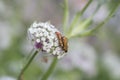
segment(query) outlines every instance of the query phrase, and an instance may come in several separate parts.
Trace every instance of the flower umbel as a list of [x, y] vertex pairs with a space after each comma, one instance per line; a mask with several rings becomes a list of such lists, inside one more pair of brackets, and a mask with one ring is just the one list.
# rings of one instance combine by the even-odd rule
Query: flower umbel
[[28, 30], [29, 39], [33, 42], [32, 43], [37, 51], [42, 51], [43, 53], [47, 53], [57, 56], [57, 58], [60, 58], [64, 56], [65, 54], [65, 52], [59, 44], [59, 41], [57, 35], [54, 33], [59, 32], [55, 27], [48, 22], [42, 23], [44, 22], [38, 22], [40, 23], [34, 22], [30, 27]]

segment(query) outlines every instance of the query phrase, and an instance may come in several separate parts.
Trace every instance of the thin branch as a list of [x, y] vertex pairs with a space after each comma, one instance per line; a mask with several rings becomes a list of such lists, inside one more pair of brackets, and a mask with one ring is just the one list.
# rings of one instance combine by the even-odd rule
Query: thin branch
[[79, 20], [80, 17], [85, 11], [91, 3], [93, 0], [89, 0], [88, 2], [82, 10], [83, 11], [79, 11], [75, 16], [70, 26], [70, 28], [68, 34], [72, 31], [73, 28]]
[[66, 32], [66, 28], [68, 23], [69, 16], [68, 5], [68, 0], [64, 0], [64, 11], [63, 24], [63, 31]]
[[50, 66], [46, 72], [42, 77], [41, 80], [47, 80], [50, 75], [53, 71], [57, 63], [57, 59], [58, 61], [57, 57], [54, 57], [53, 61]]
[[31, 57], [27, 64], [25, 66], [20, 73], [18, 77], [18, 80], [23, 80], [23, 76], [22, 78], [24, 71], [25, 73], [25, 71], [29, 66], [32, 61], [36, 55], [37, 55], [38, 51], [35, 51], [35, 52]]
[[111, 18], [118, 8], [120, 3], [117, 4], [117, 5], [113, 7], [113, 8], [109, 14], [104, 21], [103, 21], [96, 27], [83, 33], [79, 35], [76, 35], [81, 37], [90, 36], [91, 35], [104, 25], [105, 23], [109, 21], [110, 17]]

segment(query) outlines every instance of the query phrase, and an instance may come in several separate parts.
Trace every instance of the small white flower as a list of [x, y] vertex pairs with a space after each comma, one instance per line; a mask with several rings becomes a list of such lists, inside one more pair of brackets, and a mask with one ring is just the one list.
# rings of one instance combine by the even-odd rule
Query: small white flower
[[58, 59], [62, 58], [65, 54], [61, 54], [63, 55], [59, 55], [58, 58]]
[[35, 27], [37, 27], [37, 25], [36, 21], [35, 21], [32, 26]]
[[42, 32], [41, 34], [40, 32], [40, 36], [43, 36]]
[[46, 52], [50, 52], [50, 49], [47, 49]]
[[36, 37], [40, 37], [40, 34], [38, 33], [35, 34]]
[[30, 28], [29, 29], [30, 33], [33, 34], [34, 32], [34, 30]]
[[59, 44], [59, 42], [56, 34], [55, 33], [55, 32], [59, 32], [54, 26], [47, 22], [44, 23], [40, 22], [39, 23], [35, 22], [34, 22], [28, 30], [28, 34], [30, 38], [30, 41], [31, 39], [34, 46], [36, 49], [36, 50], [40, 51], [41, 50], [43, 52], [55, 55], [56, 56], [59, 58], [63, 57], [65, 55], [65, 51], [63, 50]]
[[44, 41], [45, 41], [45, 37], [42, 37], [41, 40]]
[[57, 42], [53, 44], [56, 46], [59, 46]]
[[39, 43], [40, 41], [40, 39], [36, 39], [36, 42]]

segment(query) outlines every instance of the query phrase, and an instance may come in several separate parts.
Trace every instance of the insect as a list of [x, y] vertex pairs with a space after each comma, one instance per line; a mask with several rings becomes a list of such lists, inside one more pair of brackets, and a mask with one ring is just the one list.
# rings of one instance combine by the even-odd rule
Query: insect
[[68, 50], [68, 41], [66, 37], [61, 35], [61, 33], [57, 32], [55, 32], [59, 41], [59, 44], [66, 53]]
[[63, 45], [63, 49], [66, 53], [68, 50], [68, 41], [66, 37], [64, 35], [62, 38]]

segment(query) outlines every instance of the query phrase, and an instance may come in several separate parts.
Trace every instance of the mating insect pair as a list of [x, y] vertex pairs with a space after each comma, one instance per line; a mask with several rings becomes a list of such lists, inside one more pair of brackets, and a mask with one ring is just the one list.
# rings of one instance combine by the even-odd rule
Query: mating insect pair
[[61, 35], [61, 33], [57, 32], [54, 33], [56, 34], [59, 41], [59, 44], [66, 53], [68, 50], [68, 41], [66, 37]]

